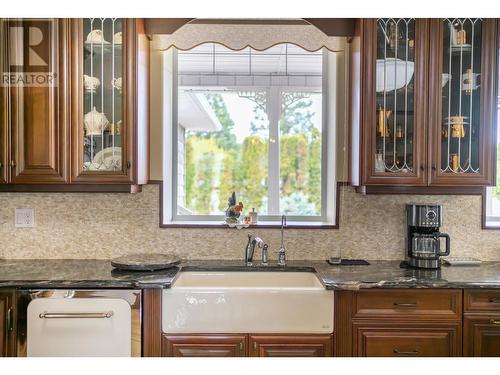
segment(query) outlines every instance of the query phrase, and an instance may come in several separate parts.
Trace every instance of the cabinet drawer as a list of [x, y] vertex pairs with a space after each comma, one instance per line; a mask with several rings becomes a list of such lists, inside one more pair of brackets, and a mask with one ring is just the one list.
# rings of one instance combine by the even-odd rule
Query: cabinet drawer
[[247, 350], [247, 335], [224, 335], [220, 334], [202, 335], [193, 334], [191, 335], [163, 335], [162, 342], [162, 356], [167, 357], [235, 357], [246, 356]]
[[368, 318], [415, 319], [461, 319], [461, 290], [437, 289], [420, 289], [374, 290], [359, 291], [356, 295], [354, 301], [354, 318]]
[[250, 335], [249, 340], [249, 354], [253, 357], [331, 357], [333, 353], [332, 348], [333, 339], [331, 335]]
[[382, 324], [364, 323], [354, 323], [354, 356], [369, 357], [424, 357], [433, 356], [437, 357], [458, 356], [461, 354], [461, 331], [459, 323], [452, 323], [443, 325], [394, 324], [386, 323]]
[[464, 312], [474, 312], [489, 311], [500, 312], [500, 290], [487, 289], [485, 290], [480, 289], [476, 290], [464, 290]]
[[464, 341], [463, 350], [465, 356], [494, 357], [500, 357], [500, 315], [479, 315], [475, 316], [464, 316]]

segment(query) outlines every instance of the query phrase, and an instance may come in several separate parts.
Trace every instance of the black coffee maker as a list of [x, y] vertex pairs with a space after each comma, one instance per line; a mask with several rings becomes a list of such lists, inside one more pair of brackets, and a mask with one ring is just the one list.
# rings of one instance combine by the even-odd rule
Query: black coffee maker
[[[440, 257], [450, 255], [450, 238], [448, 234], [442, 233], [438, 230], [442, 224], [442, 207], [438, 205], [428, 205], [406, 204], [407, 222], [407, 248], [406, 261], [410, 267], [425, 269], [438, 269], [442, 266]], [[441, 238], [445, 238], [446, 244], [446, 248], [444, 252], [441, 251]]]

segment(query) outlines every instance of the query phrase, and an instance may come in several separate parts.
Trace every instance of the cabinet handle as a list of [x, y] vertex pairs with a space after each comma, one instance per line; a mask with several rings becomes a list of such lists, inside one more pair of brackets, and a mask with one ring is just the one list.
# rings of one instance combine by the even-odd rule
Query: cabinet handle
[[253, 343], [253, 349], [256, 350], [257, 350], [257, 343], [255, 340]]
[[416, 302], [408, 303], [398, 303], [396, 302], [395, 301], [394, 306], [403, 307], [416, 307], [417, 305], [417, 303]]
[[500, 320], [491, 319], [490, 322], [490, 324], [499, 325], [500, 325]]
[[398, 349], [394, 349], [393, 351], [395, 354], [402, 355], [417, 355], [419, 350], [415, 349], [412, 351], [399, 351]]
[[488, 301], [491, 303], [500, 304], [500, 299], [497, 299], [493, 298]]
[[2, 162], [0, 162], [0, 168], [4, 167], [3, 166]]
[[425, 169], [425, 168], [422, 164], [420, 167], [421, 172], [422, 171], [426, 170]]
[[129, 161], [127, 161], [126, 165], [127, 169], [130, 169], [131, 167], [131, 162]]
[[16, 162], [13, 160], [11, 160], [10, 164], [11, 168], [15, 168], [16, 166]]
[[240, 341], [239, 346], [240, 351], [243, 351], [243, 342], [241, 342]]
[[432, 171], [436, 171], [437, 167], [436, 169], [436, 166], [432, 165], [434, 166], [431, 167]]
[[113, 311], [109, 311], [107, 312], [68, 312], [64, 313], [54, 312], [53, 313], [49, 312], [44, 312], [39, 314], [39, 318], [44, 319], [51, 319], [74, 318], [111, 318], [113, 315]]
[[9, 332], [13, 331], [12, 317], [12, 313], [13, 309], [11, 306], [7, 311], [6, 322], [6, 328], [7, 332]]

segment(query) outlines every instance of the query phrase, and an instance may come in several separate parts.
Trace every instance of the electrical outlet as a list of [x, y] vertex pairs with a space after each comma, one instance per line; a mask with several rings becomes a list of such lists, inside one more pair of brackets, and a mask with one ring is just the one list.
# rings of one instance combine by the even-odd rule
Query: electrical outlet
[[16, 208], [15, 211], [15, 227], [22, 228], [27, 228], [34, 227], [35, 225], [35, 216], [34, 209], [30, 208]]

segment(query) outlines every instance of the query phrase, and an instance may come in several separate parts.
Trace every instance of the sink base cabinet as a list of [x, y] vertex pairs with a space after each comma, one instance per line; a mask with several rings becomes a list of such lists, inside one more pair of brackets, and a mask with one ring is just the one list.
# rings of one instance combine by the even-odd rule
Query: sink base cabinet
[[247, 350], [247, 344], [248, 340], [247, 335], [199, 335], [194, 334], [190, 335], [163, 335], [162, 346], [162, 355], [165, 357], [242, 357], [246, 356]]
[[0, 357], [6, 357], [15, 356], [14, 313], [14, 306], [13, 302], [14, 298], [14, 292], [6, 290], [8, 291], [0, 291]]
[[423, 323], [418, 324], [396, 323], [382, 323], [382, 324], [358, 322], [354, 324], [354, 332], [355, 338], [353, 352], [353, 356], [370, 357], [442, 357], [461, 356], [461, 332], [459, 323], [451, 323], [447, 325]]
[[167, 357], [288, 357], [331, 357], [333, 353], [333, 335], [273, 335], [219, 334], [196, 334], [176, 335], [164, 334], [162, 340], [162, 356]]

